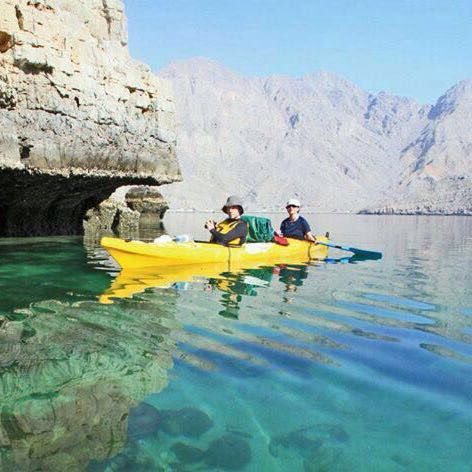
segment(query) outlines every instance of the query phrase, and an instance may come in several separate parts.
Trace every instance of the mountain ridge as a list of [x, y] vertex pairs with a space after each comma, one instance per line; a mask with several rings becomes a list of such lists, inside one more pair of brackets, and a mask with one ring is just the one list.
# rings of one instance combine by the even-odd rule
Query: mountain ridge
[[[306, 209], [314, 211], [355, 212], [397, 212], [428, 213], [431, 205], [445, 213], [469, 214], [466, 186], [471, 173], [472, 133], [466, 118], [472, 109], [472, 81], [466, 79], [452, 87], [433, 104], [421, 104], [414, 100], [385, 92], [369, 93], [343, 77], [327, 71], [318, 71], [300, 78], [283, 75], [251, 78], [242, 76], [212, 60], [194, 58], [187, 61], [174, 61], [158, 72], [159, 76], [170, 80], [174, 87], [178, 133], [177, 153], [185, 182], [162, 188], [172, 208], [213, 209], [230, 193], [240, 193], [250, 210], [280, 209], [287, 197], [296, 196], [302, 200]], [[461, 194], [460, 207], [454, 208], [454, 187]], [[435, 192], [446, 201], [435, 202]]]

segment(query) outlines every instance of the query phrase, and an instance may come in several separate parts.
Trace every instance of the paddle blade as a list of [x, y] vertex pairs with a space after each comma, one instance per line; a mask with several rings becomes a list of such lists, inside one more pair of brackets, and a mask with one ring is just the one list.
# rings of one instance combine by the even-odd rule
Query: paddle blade
[[350, 248], [350, 251], [355, 255], [357, 260], [361, 259], [365, 260], [369, 259], [370, 260], [377, 260], [382, 259], [383, 255], [382, 253], [374, 251], [370, 251], [359, 249], [354, 248]]
[[317, 240], [317, 244], [320, 244], [329, 247], [351, 252], [360, 258], [373, 260], [377, 260], [383, 257], [382, 253], [375, 251], [370, 251], [347, 246], [343, 246], [331, 243], [319, 242]]

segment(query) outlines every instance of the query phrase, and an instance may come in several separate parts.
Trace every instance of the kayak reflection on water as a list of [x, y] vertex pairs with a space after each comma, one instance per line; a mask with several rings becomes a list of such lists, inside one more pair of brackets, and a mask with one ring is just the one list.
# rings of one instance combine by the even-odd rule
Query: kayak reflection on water
[[304, 280], [308, 277], [309, 267], [314, 267], [313, 263], [285, 264], [270, 266], [259, 266], [248, 268], [243, 268], [236, 266], [229, 270], [228, 264], [211, 264], [176, 267], [150, 268], [135, 270], [123, 270], [116, 276], [111, 285], [99, 298], [100, 303], [109, 304], [120, 298], [129, 298], [151, 288], [171, 288], [178, 291], [193, 290], [201, 290], [209, 292], [218, 291], [222, 293], [220, 303], [224, 308], [218, 313], [225, 318], [238, 319], [241, 303], [244, 297], [257, 296], [259, 290], [269, 287], [276, 276], [278, 281], [284, 284], [286, 292], [293, 292], [303, 284]]
[[227, 272], [221, 274], [221, 278], [215, 278], [209, 279], [209, 287], [223, 292], [220, 303], [223, 305], [224, 309], [218, 312], [219, 315], [227, 318], [239, 319], [240, 304], [244, 296], [257, 296], [257, 289], [267, 287], [271, 284], [273, 274], [272, 267], [260, 267], [262, 268], [247, 269], [240, 273], [235, 273]]
[[220, 263], [166, 267], [131, 269], [123, 269], [113, 280], [109, 289], [104, 292], [99, 298], [100, 303], [108, 304], [113, 303], [113, 299], [129, 298], [150, 288], [172, 288], [178, 290], [184, 290], [201, 287], [202, 280], [206, 280], [203, 290], [210, 291], [216, 289], [224, 293], [221, 302], [224, 308], [220, 314], [225, 317], [236, 318], [243, 296], [257, 296], [257, 290], [268, 286], [272, 283], [274, 275], [278, 276], [278, 281], [285, 285], [285, 292], [296, 292], [308, 277], [309, 267], [315, 267], [320, 264], [350, 264], [368, 260], [369, 258], [354, 255], [350, 257], [324, 259], [323, 261], [314, 260], [289, 264], [279, 264], [268, 266], [242, 264], [238, 263]]

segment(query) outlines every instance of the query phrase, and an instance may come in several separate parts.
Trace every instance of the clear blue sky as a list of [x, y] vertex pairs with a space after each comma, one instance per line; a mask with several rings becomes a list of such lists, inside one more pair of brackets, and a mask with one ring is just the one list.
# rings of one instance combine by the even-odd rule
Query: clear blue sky
[[302, 76], [321, 69], [340, 74], [370, 92], [385, 91], [414, 98], [423, 103], [432, 103], [451, 86], [463, 79], [472, 77], [472, 0], [389, 0], [156, 0], [125, 0], [129, 26], [129, 45], [132, 56], [150, 64], [155, 71], [172, 60], [201, 56], [213, 59], [243, 75], [254, 76], [268, 76], [274, 74]]

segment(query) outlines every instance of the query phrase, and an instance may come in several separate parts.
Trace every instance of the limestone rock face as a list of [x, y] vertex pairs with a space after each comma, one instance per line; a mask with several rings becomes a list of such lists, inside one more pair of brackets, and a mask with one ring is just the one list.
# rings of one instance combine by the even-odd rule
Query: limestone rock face
[[122, 235], [132, 235], [138, 232], [139, 226], [140, 213], [129, 208], [125, 203], [114, 200], [110, 198], [102, 202], [97, 206], [88, 210], [83, 221], [84, 227], [84, 232], [87, 237], [102, 233], [112, 233]]
[[[126, 19], [122, 0], [36, 0], [3, 0], [0, 5], [0, 189], [1, 201], [0, 234], [22, 234], [73, 233], [82, 226], [79, 222], [91, 200], [101, 201], [120, 185], [169, 183], [181, 178], [175, 155], [175, 138], [173, 94], [169, 83], [155, 76], [146, 65], [132, 59], [128, 54]], [[64, 199], [74, 200], [73, 212], [61, 212], [54, 223], [50, 221], [18, 227], [10, 213], [21, 213], [23, 205], [39, 210], [59, 206]], [[59, 192], [50, 192], [42, 175], [57, 176], [66, 183]], [[33, 201], [25, 197], [22, 183], [26, 180], [36, 188]], [[84, 185], [71, 188], [67, 183], [68, 175], [81, 176]], [[4, 190], [11, 185], [6, 177], [11, 176], [11, 169], [15, 169], [15, 179], [19, 188]], [[91, 186], [96, 188], [91, 199], [89, 190]]]
[[165, 213], [168, 208], [168, 204], [160, 192], [154, 187], [139, 186], [141, 187], [133, 187], [129, 189], [125, 196], [125, 200], [129, 208], [130, 208], [143, 214], [149, 215], [149, 214], [158, 216], [161, 220], [163, 218]]
[[168, 208], [168, 204], [156, 187], [142, 186], [136, 187], [122, 187], [109, 198], [95, 207], [88, 210], [83, 221], [85, 235], [93, 239], [94, 235], [105, 233], [107, 234], [112, 233], [117, 234], [123, 237], [134, 237], [138, 235], [140, 227], [161, 227], [164, 215]]

